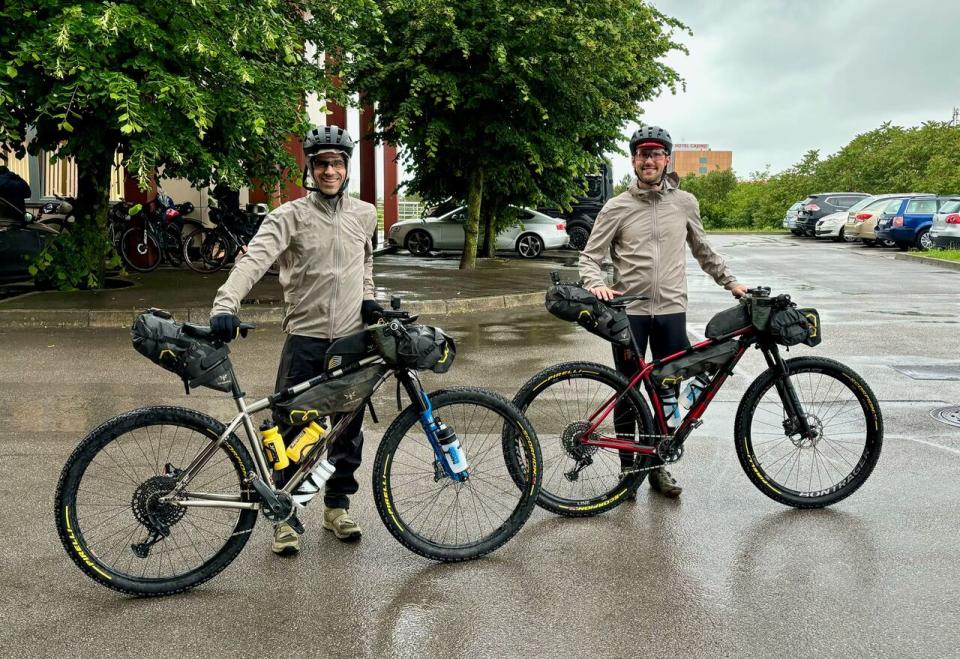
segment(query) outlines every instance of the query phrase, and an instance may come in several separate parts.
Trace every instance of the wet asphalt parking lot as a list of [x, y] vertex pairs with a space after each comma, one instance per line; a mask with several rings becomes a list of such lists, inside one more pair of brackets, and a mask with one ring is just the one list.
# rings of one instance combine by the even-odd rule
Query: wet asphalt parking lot
[[[657, 497], [644, 485], [637, 500], [593, 519], [561, 519], [538, 509], [515, 539], [487, 558], [466, 564], [440, 566], [406, 551], [381, 525], [370, 496], [370, 464], [379, 438], [395, 414], [392, 386], [376, 395], [381, 424], [368, 423], [361, 489], [352, 507], [365, 532], [359, 545], [342, 545], [320, 528], [319, 510], [307, 509], [303, 552], [296, 558], [279, 559], [269, 552], [270, 526], [261, 519], [243, 553], [221, 575], [192, 592], [171, 598], [138, 601], [102, 588], [83, 575], [66, 556], [53, 527], [53, 496], [62, 463], [87, 431], [114, 414], [147, 404], [191, 405], [221, 418], [232, 416], [230, 399], [204, 389], [185, 399], [179, 381], [134, 353], [124, 330], [0, 330], [0, 465], [0, 653], [4, 656], [303, 656], [705, 656], [956, 656], [960, 645], [960, 477], [960, 430], [932, 418], [931, 411], [960, 403], [960, 272], [892, 259], [892, 252], [778, 236], [712, 236], [741, 282], [767, 285], [821, 311], [824, 341], [817, 349], [794, 348], [788, 356], [815, 353], [841, 360], [862, 374], [880, 399], [886, 430], [882, 456], [870, 480], [854, 495], [826, 511], [793, 511], [763, 496], [746, 478], [734, 456], [733, 419], [740, 396], [764, 366], [758, 353], [751, 351], [716, 400], [673, 471], [686, 489], [678, 502]], [[485, 385], [509, 397], [538, 369], [563, 360], [586, 359], [610, 363], [609, 347], [600, 340], [535, 308], [428, 319], [457, 336], [459, 353], [451, 374], [425, 377], [430, 389], [455, 384]], [[265, 327], [234, 348], [234, 363], [250, 398], [270, 393], [282, 339], [278, 327]], [[690, 329], [695, 336], [732, 299], [689, 261]]]

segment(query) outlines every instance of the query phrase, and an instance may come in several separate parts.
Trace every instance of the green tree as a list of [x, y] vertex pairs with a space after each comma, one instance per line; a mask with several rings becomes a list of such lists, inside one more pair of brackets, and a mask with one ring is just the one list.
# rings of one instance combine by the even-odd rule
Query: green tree
[[637, 177], [632, 173], [628, 173], [623, 176], [619, 182], [615, 184], [613, 191], [614, 196], [618, 195], [627, 190], [633, 181]]
[[379, 138], [403, 145], [412, 179], [407, 187], [431, 202], [451, 197], [467, 201], [466, 241], [460, 268], [474, 267], [483, 201], [494, 207], [484, 221], [487, 237], [495, 234], [495, 225], [507, 204], [539, 204], [566, 207], [583, 191], [583, 176], [597, 168], [600, 153], [615, 150], [625, 123], [638, 117], [639, 103], [650, 100], [664, 87], [674, 88], [680, 78], [659, 59], [682, 46], [674, 40], [674, 31], [686, 28], [642, 0], [614, 0], [598, 3], [572, 3], [562, 0], [381, 0], [383, 31], [372, 34], [346, 65], [349, 84], [377, 103]]
[[112, 252], [105, 231], [110, 171], [116, 153], [144, 187], [157, 168], [167, 177], [183, 177], [200, 186], [215, 179], [242, 186], [253, 176], [268, 185], [280, 180], [294, 163], [283, 147], [289, 133], [305, 131], [304, 95], [314, 91], [327, 98], [333, 92], [319, 56], [304, 56], [320, 50], [336, 53], [352, 49], [357, 27], [376, 19], [377, 9], [371, 1], [251, 0], [247, 2], [158, 0], [83, 2], [67, 0], [7, 0], [0, 11], [0, 145], [17, 152], [45, 150], [60, 158], [74, 158], [78, 169], [78, 220], [74, 229], [56, 240], [36, 265], [61, 288], [101, 286], [104, 261]]
[[699, 202], [701, 217], [705, 227], [709, 229], [723, 227], [726, 221], [726, 210], [728, 203], [728, 197], [737, 185], [737, 180], [732, 170], [716, 170], [702, 176], [693, 174], [683, 177], [680, 187], [696, 196]]

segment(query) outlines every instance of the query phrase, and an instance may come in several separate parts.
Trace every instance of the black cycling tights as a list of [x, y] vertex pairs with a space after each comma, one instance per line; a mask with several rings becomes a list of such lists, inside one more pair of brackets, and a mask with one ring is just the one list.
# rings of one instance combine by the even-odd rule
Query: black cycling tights
[[[647, 316], [629, 315], [630, 325], [638, 347], [645, 357], [649, 341], [653, 359], [659, 359], [683, 350], [690, 346], [686, 331], [686, 313], [676, 313], [657, 316]], [[632, 350], [613, 345], [614, 362], [618, 371], [624, 374], [629, 379], [638, 371], [637, 362]], [[614, 413], [614, 423], [618, 435], [627, 438], [633, 437], [635, 425], [632, 413], [618, 406]], [[620, 452], [621, 467], [627, 468], [633, 464], [634, 457], [632, 453]], [[662, 391], [661, 395], [668, 392], [678, 393], [677, 386]]]
[[[682, 312], [657, 316], [628, 315], [630, 326], [640, 351], [645, 355], [649, 343], [653, 359], [661, 359], [671, 354], [684, 350], [690, 346], [686, 330], [686, 313]], [[625, 349], [619, 346], [613, 346], [614, 360], [617, 370], [630, 378], [637, 372], [637, 362], [630, 349]]]

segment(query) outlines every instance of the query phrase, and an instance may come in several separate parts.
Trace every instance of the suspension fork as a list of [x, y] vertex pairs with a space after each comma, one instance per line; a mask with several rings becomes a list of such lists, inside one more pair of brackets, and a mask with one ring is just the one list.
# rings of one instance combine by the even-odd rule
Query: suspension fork
[[453, 472], [448, 463], [437, 436], [438, 423], [433, 414], [432, 403], [415, 372], [410, 370], [397, 371], [397, 378], [403, 386], [412, 402], [417, 407], [420, 423], [433, 449], [436, 461], [442, 468], [444, 475], [457, 482], [465, 480], [468, 476], [469, 469], [459, 473]]
[[775, 387], [787, 413], [787, 418], [784, 422], [784, 429], [787, 434], [801, 433], [803, 437], [808, 438], [812, 436], [812, 431], [805, 413], [799, 400], [793, 385], [789, 378], [790, 372], [788, 366], [781, 356], [777, 345], [773, 343], [765, 344], [761, 342], [760, 347], [768, 366], [778, 372], [778, 376], [774, 383]]

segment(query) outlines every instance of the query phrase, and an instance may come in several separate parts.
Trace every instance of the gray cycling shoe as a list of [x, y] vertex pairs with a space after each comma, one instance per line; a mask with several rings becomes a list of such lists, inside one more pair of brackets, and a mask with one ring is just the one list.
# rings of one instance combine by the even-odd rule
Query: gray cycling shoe
[[350, 516], [347, 510], [343, 508], [325, 508], [324, 513], [323, 528], [332, 531], [339, 540], [346, 542], [351, 542], [359, 540], [362, 534], [360, 526]]
[[651, 471], [649, 475], [650, 488], [668, 498], [676, 498], [680, 496], [682, 488], [665, 467], [660, 467]]
[[293, 555], [298, 553], [300, 548], [299, 543], [299, 536], [289, 524], [285, 523], [279, 523], [274, 528], [274, 538], [271, 549], [276, 555]]

